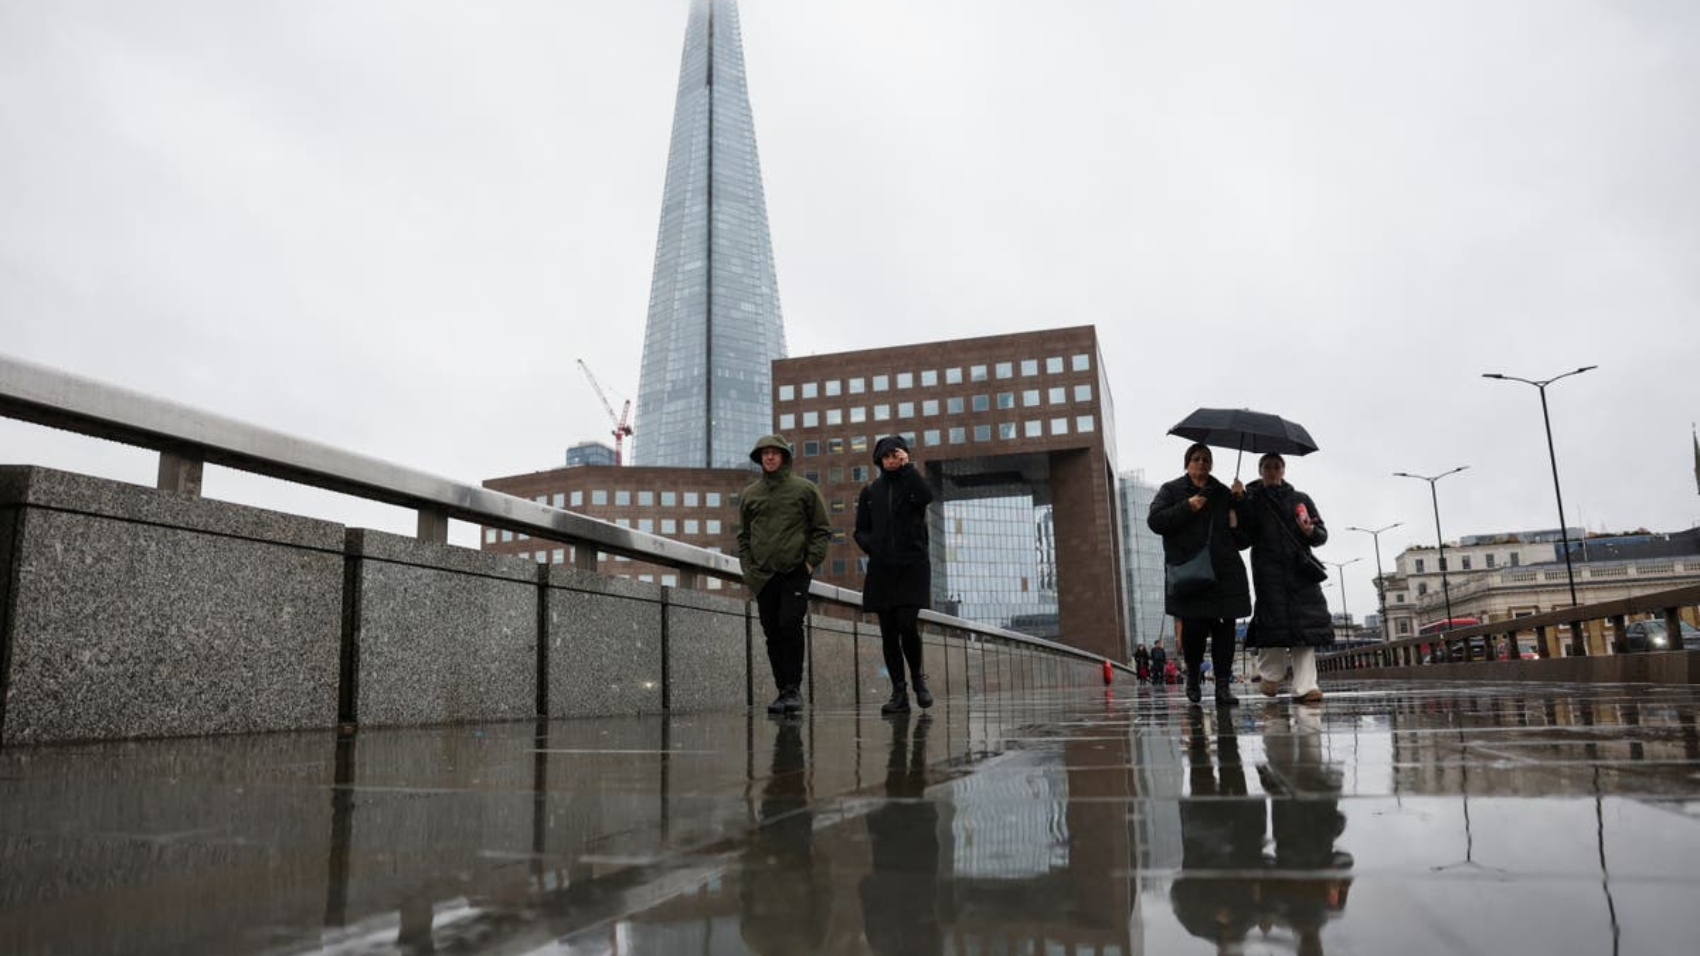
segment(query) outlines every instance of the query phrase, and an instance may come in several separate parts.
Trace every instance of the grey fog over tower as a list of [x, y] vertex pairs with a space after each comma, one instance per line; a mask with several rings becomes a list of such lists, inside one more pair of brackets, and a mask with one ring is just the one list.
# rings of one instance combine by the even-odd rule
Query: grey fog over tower
[[633, 462], [645, 466], [700, 467], [747, 467], [749, 447], [772, 427], [771, 361], [785, 357], [784, 330], [740, 37], [735, 0], [693, 0], [683, 50], [645, 335], [635, 424]]

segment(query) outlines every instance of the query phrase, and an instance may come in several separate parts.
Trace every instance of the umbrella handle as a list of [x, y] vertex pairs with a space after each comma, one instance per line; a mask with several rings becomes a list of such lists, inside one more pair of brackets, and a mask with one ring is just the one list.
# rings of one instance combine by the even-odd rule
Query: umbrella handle
[[1236, 461], [1235, 480], [1239, 479], [1241, 463], [1243, 460], [1243, 450], [1244, 439], [1242, 435]]

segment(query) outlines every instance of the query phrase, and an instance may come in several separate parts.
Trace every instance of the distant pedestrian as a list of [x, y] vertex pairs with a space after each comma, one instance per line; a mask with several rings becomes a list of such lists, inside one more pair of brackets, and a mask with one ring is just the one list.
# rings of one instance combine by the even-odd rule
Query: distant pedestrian
[[1201, 699], [1202, 665], [1207, 643], [1214, 663], [1216, 705], [1231, 706], [1239, 703], [1231, 688], [1236, 620], [1251, 612], [1250, 591], [1245, 569], [1238, 552], [1244, 542], [1239, 526], [1243, 488], [1236, 478], [1232, 489], [1210, 475], [1214, 456], [1205, 444], [1190, 445], [1184, 457], [1186, 474], [1161, 486], [1148, 512], [1148, 526], [1163, 538], [1166, 564], [1179, 566], [1208, 548], [1214, 580], [1194, 594], [1166, 593], [1165, 611], [1180, 622], [1181, 649], [1185, 664], [1187, 699], [1197, 704]]
[[1149, 679], [1150, 652], [1143, 643], [1139, 643], [1133, 654], [1137, 681], [1143, 683]]
[[1305, 562], [1316, 562], [1308, 551], [1327, 542], [1329, 535], [1313, 499], [1286, 482], [1284, 457], [1270, 453], [1259, 461], [1260, 478], [1246, 487], [1245, 530], [1251, 542], [1252, 576], [1256, 592], [1256, 609], [1247, 632], [1246, 647], [1258, 649], [1259, 688], [1265, 696], [1275, 697], [1290, 665], [1294, 700], [1314, 704], [1324, 699], [1317, 680], [1316, 649], [1334, 643], [1332, 619], [1318, 576], [1306, 575]]
[[854, 539], [867, 557], [862, 608], [878, 615], [885, 664], [893, 686], [891, 698], [880, 708], [883, 715], [909, 712], [908, 690], [912, 685], [917, 705], [930, 709], [934, 701], [923, 669], [922, 643], [918, 628], [918, 613], [931, 605], [931, 563], [927, 510], [935, 494], [908, 455], [908, 446], [903, 436], [895, 435], [879, 439], [872, 454], [880, 474], [859, 492]]
[[755, 595], [770, 665], [779, 696], [766, 708], [770, 714], [793, 713], [802, 710], [801, 689], [804, 658], [804, 629], [812, 574], [826, 556], [832, 532], [822, 494], [814, 483], [791, 473], [792, 447], [779, 435], [768, 435], [758, 440], [749, 457], [763, 468], [761, 476], [744, 489], [741, 499], [737, 540], [744, 582]]
[[1151, 681], [1155, 684], [1163, 684], [1165, 680], [1165, 666], [1168, 662], [1167, 653], [1161, 640], [1158, 640], [1154, 645], [1150, 652]]

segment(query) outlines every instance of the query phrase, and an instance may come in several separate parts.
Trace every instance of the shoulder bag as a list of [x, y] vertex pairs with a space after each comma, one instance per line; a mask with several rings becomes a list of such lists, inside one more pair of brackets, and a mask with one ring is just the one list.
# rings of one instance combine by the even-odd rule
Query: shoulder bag
[[1288, 525], [1284, 517], [1268, 497], [1264, 495], [1263, 500], [1278, 524], [1297, 547], [1293, 560], [1293, 573], [1298, 580], [1318, 585], [1329, 578], [1325, 565], [1314, 555], [1309, 546], [1302, 541]]
[[1186, 598], [1201, 595], [1211, 590], [1216, 584], [1211, 552], [1214, 518], [1207, 515], [1207, 536], [1204, 545], [1196, 554], [1182, 562], [1165, 564], [1165, 579], [1167, 595], [1174, 598]]

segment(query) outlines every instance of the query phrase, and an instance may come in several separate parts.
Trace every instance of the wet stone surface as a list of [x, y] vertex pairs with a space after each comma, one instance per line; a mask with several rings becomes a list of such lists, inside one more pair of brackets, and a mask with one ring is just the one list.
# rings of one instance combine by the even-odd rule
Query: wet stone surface
[[742, 713], [620, 718], [179, 740], [0, 751], [0, 953], [1013, 954], [1411, 953], [1694, 953], [1693, 901], [1700, 897], [1700, 745], [1694, 688], [1633, 685], [1468, 685], [1332, 682], [1320, 707], [1266, 700], [1244, 686], [1239, 709], [1189, 708], [1177, 690], [1062, 691], [941, 701], [928, 715], [886, 719], [831, 706], [783, 720]]

